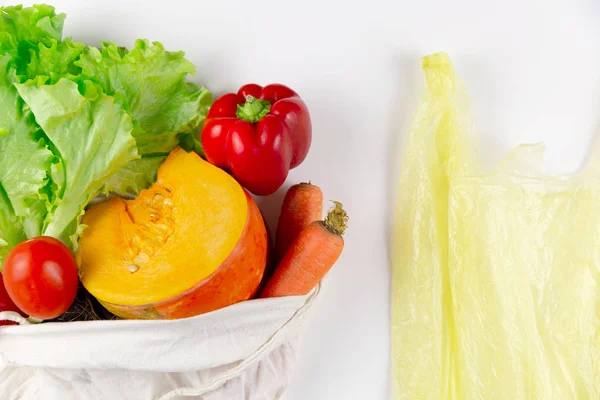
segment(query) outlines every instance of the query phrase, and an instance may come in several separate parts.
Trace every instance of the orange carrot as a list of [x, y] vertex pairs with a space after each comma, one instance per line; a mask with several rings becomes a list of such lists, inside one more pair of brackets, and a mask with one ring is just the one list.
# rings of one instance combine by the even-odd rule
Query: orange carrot
[[302, 230], [296, 238], [262, 291], [259, 297], [263, 298], [302, 295], [308, 294], [319, 282], [333, 266], [341, 255], [344, 245], [343, 235], [347, 227], [348, 216], [339, 202], [335, 202], [335, 207], [328, 214], [324, 221], [314, 221]]
[[323, 196], [321, 189], [317, 186], [310, 183], [300, 183], [289, 188], [283, 202], [276, 233], [275, 248], [275, 262], [280, 262], [295, 239], [302, 230], [311, 223], [322, 218]]

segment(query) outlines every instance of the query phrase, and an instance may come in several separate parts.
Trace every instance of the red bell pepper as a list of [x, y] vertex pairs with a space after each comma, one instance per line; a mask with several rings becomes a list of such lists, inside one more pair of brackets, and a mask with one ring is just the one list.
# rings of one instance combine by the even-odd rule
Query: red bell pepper
[[292, 89], [280, 84], [271, 84], [264, 87], [254, 84], [249, 84], [241, 87], [237, 93], [228, 93], [218, 98], [213, 104], [208, 113], [202, 132], [201, 139], [203, 150], [208, 161], [221, 168], [229, 171], [243, 186], [256, 195], [268, 195], [274, 193], [286, 180], [289, 170], [298, 166], [304, 161], [310, 148], [312, 136], [311, 122], [308, 110], [303, 100]]

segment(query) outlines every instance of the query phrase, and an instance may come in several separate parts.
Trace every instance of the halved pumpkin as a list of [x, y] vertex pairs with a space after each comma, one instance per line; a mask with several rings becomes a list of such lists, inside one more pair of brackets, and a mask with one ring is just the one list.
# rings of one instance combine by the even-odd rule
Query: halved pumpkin
[[170, 319], [187, 317], [215, 310], [250, 298], [255, 294], [264, 272], [267, 255], [267, 234], [262, 216], [253, 199], [230, 175], [205, 161], [196, 154], [175, 148], [158, 170], [156, 183], [132, 201], [115, 197], [92, 206], [85, 214], [82, 221], [86, 226], [76, 255], [82, 272], [82, 282], [86, 289], [110, 311], [116, 315], [125, 318]]

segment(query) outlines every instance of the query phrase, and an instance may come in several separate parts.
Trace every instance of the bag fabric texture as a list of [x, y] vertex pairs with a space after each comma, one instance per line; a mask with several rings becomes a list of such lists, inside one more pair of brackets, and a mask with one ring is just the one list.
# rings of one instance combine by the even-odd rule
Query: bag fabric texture
[[205, 400], [282, 400], [296, 363], [303, 333], [307, 327], [311, 309], [321, 295], [323, 288], [322, 283], [308, 295], [246, 301], [209, 313], [187, 319], [146, 321], [130, 320], [51, 323], [0, 327], [0, 397], [4, 400], [95, 400], [99, 399], [158, 400], [198, 399]]

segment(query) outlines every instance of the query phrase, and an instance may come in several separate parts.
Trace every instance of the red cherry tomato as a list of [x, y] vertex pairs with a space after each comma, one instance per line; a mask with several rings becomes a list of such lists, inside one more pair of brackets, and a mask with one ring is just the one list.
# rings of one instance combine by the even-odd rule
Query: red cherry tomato
[[54, 238], [42, 236], [21, 243], [11, 250], [6, 260], [3, 272], [3, 281], [9, 296], [22, 311], [35, 318], [43, 320], [55, 318], [61, 315], [70, 307], [74, 300], [78, 289], [78, 273], [75, 260], [69, 249], [61, 242]]
[[[1, 279], [0, 280], [0, 312], [7, 311], [11, 311], [16, 312], [25, 317], [27, 316], [17, 307], [9, 296]], [[16, 325], [16, 322], [8, 321], [4, 321], [0, 320], [0, 326], [7, 325]]]

